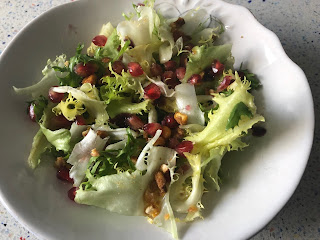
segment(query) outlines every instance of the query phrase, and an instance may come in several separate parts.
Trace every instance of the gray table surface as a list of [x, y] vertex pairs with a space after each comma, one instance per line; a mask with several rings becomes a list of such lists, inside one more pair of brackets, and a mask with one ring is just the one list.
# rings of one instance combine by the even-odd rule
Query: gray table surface
[[[320, 0], [226, 0], [226, 2], [242, 5], [248, 8], [262, 24], [277, 34], [288, 56], [303, 69], [307, 76], [313, 95], [315, 106], [315, 114], [317, 119], [319, 115], [319, 99], [320, 89], [319, 85], [320, 63]], [[314, 144], [308, 164], [299, 186], [290, 200], [275, 218], [251, 239], [257, 240], [260, 239], [320, 239], [320, 175], [319, 148], [317, 147], [319, 143], [319, 127], [316, 123]], [[0, 54], [17, 33], [28, 22], [43, 12], [53, 7], [73, 0], [0, 0]], [[25, 240], [29, 239], [36, 240], [37, 238], [13, 218], [0, 203], [0, 239], [8, 239]]]

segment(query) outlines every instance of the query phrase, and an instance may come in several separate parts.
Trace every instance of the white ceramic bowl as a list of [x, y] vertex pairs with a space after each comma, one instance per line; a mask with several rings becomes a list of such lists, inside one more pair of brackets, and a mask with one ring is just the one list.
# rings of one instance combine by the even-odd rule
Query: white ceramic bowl
[[[210, 192], [204, 196], [205, 219], [194, 222], [180, 229], [181, 237], [185, 239], [244, 239], [250, 237], [268, 223], [284, 205], [293, 193], [304, 171], [312, 145], [314, 122], [313, 103], [307, 80], [302, 70], [287, 57], [277, 37], [258, 23], [248, 10], [242, 7], [228, 4], [218, 0], [175, 0], [157, 1], [159, 8], [169, 14], [177, 14], [198, 6], [205, 8], [209, 13], [219, 18], [227, 27], [224, 40], [233, 43], [233, 53], [238, 67], [241, 62], [259, 77], [263, 85], [262, 89], [255, 94], [259, 111], [266, 119], [267, 134], [262, 138], [251, 140], [251, 146], [244, 151], [230, 154], [223, 160], [223, 169], [226, 176], [220, 193]], [[102, 24], [110, 21], [115, 24], [122, 19], [121, 13], [131, 10], [130, 1], [126, 0], [81, 0], [52, 9], [39, 17], [22, 30], [1, 55], [0, 64], [1, 81], [0, 96], [2, 132], [1, 137], [2, 158], [0, 172], [0, 194], [3, 203], [16, 218], [41, 239], [139, 239], [171, 239], [167, 233], [147, 223], [143, 217], [128, 217], [115, 214], [97, 208], [78, 205], [68, 199], [66, 192], [70, 186], [66, 186], [56, 179], [54, 168], [43, 165], [35, 171], [28, 168], [26, 161], [30, 148], [32, 139], [37, 129], [36, 125], [29, 121], [25, 113], [26, 104], [13, 93], [12, 86], [24, 87], [41, 79], [41, 71], [48, 58], [54, 59], [57, 54], [65, 53], [69, 56], [73, 55], [78, 42], [87, 43], [98, 33]]]

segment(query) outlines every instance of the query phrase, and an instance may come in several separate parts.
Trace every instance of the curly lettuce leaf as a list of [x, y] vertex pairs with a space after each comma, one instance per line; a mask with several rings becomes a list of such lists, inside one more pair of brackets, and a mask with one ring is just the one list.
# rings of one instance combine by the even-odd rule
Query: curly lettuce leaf
[[85, 112], [86, 112], [86, 108], [82, 102], [76, 99], [69, 93], [69, 95], [67, 99], [63, 101], [62, 101], [55, 107], [51, 110], [57, 115], [64, 115], [67, 120], [72, 121], [76, 119], [76, 116], [81, 115]]
[[102, 79], [103, 83], [106, 83], [100, 87], [100, 92], [101, 98], [106, 102], [104, 103], [108, 104], [112, 101], [117, 100], [121, 100], [125, 98], [129, 95], [132, 95], [134, 92], [139, 95], [141, 99], [144, 95], [144, 91], [142, 87], [141, 81], [144, 80], [140, 77], [132, 77], [130, 73], [123, 71], [121, 75], [113, 71], [110, 63], [109, 68], [114, 77], [107, 76], [103, 78]]
[[85, 190], [81, 185], [76, 194], [75, 200], [77, 203], [96, 206], [124, 215], [135, 216], [145, 216], [144, 209], [143, 195], [150, 181], [154, 178], [154, 174], [162, 164], [167, 162], [176, 157], [176, 154], [174, 150], [164, 147], [153, 147], [151, 150], [147, 160], [148, 164], [147, 165], [146, 173], [143, 175], [141, 171], [137, 170], [132, 173], [128, 172], [128, 171], [116, 174], [104, 176], [97, 179], [90, 175], [89, 171], [87, 171], [88, 180], [92, 186], [90, 190]]
[[144, 112], [148, 112], [149, 110], [149, 108], [150, 100], [146, 100], [139, 103], [132, 103], [130, 98], [126, 98], [119, 101], [111, 101], [108, 105], [107, 107], [107, 111], [110, 117], [112, 118], [121, 113], [140, 114], [141, 114]]
[[99, 125], [102, 125], [108, 122], [109, 117], [106, 110], [106, 103], [103, 101], [99, 101], [91, 98], [85, 93], [80, 90], [71, 87], [63, 86], [61, 87], [57, 87], [53, 88], [53, 91], [60, 93], [69, 93], [76, 99], [82, 102], [85, 106], [90, 115], [94, 117], [95, 119], [95, 123]]
[[231, 55], [231, 49], [232, 45], [230, 44], [224, 44], [226, 45], [213, 46], [207, 47], [206, 45], [198, 46], [194, 47], [191, 52], [189, 56], [189, 59], [187, 63], [185, 76], [182, 80], [182, 82], [187, 82], [190, 77], [194, 74], [198, 74], [202, 72], [204, 70], [211, 65], [214, 60], [217, 59], [224, 64], [227, 69], [232, 67], [233, 63], [233, 59]]
[[[256, 123], [260, 121], [264, 121], [264, 118], [260, 115], [256, 113], [256, 107], [253, 100], [254, 98], [248, 91], [250, 88], [250, 82], [241, 80], [236, 72], [235, 76], [236, 80], [228, 87], [234, 91], [231, 95], [227, 96], [223, 94], [214, 94], [214, 100], [219, 106], [218, 110], [214, 110], [208, 114], [209, 122], [205, 129], [199, 133], [187, 137], [186, 139], [193, 142], [194, 144], [193, 154], [202, 153], [207, 156], [209, 155], [209, 151], [214, 148], [221, 148], [222, 153], [225, 149], [230, 150], [236, 149], [239, 144], [233, 145], [237, 139], [241, 137], [245, 133]], [[241, 115], [238, 125], [233, 128], [226, 129], [231, 113], [241, 101], [250, 111], [252, 115], [249, 116], [245, 115]]]

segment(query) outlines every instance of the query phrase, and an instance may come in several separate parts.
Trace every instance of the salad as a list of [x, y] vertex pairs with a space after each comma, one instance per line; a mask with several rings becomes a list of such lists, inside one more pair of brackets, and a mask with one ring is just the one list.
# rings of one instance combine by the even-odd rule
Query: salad
[[125, 20], [114, 27], [110, 22], [104, 25], [85, 52], [84, 45], [79, 44], [73, 57], [59, 56], [53, 61], [49, 60], [43, 71], [44, 77], [37, 84], [24, 88], [14, 88], [17, 94], [28, 94], [32, 99], [28, 104], [28, 112], [30, 119], [39, 125], [39, 130], [34, 137], [28, 163], [32, 169], [39, 165], [44, 154], [53, 156], [58, 178], [74, 185], [68, 192], [68, 196], [77, 203], [99, 207], [124, 215], [133, 216], [146, 216], [149, 222], [163, 228], [172, 234], [173, 238], [178, 239], [177, 222], [188, 222], [202, 217], [201, 212], [204, 207], [200, 202], [204, 193], [213, 188], [219, 192], [220, 186], [219, 170], [223, 156], [230, 151], [242, 150], [248, 145], [241, 140], [256, 123], [265, 121], [262, 115], [257, 114], [251, 91], [261, 86], [255, 75], [244, 69], [236, 71], [233, 67], [234, 59], [231, 54], [231, 44], [218, 44], [217, 41], [224, 30], [223, 24], [217, 20], [212, 21], [202, 9], [191, 10], [182, 17], [171, 19], [166, 19], [154, 9], [154, 1], [147, 0], [142, 4], [133, 4], [134, 12], [124, 15]]

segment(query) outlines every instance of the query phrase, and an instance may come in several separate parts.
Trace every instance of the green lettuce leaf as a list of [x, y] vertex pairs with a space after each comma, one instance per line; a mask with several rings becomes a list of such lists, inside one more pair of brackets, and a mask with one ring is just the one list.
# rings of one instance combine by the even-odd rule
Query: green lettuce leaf
[[70, 151], [71, 149], [70, 142], [71, 138], [71, 134], [69, 130], [65, 129], [61, 129], [53, 131], [50, 130], [44, 127], [40, 124], [40, 127], [42, 132], [46, 138], [48, 142], [52, 144], [56, 149], [58, 151], [63, 151], [66, 153]]
[[85, 106], [89, 114], [95, 118], [95, 123], [98, 125], [102, 125], [108, 122], [109, 117], [106, 110], [106, 103], [103, 101], [99, 101], [91, 98], [85, 93], [80, 90], [71, 87], [63, 86], [61, 87], [57, 87], [53, 88], [53, 91], [60, 93], [69, 93], [76, 99], [82, 102]]
[[[202, 153], [207, 156], [209, 155], [209, 151], [213, 148], [221, 148], [222, 153], [225, 149], [230, 150], [236, 148], [232, 144], [252, 127], [256, 123], [260, 121], [264, 121], [264, 118], [260, 115], [256, 114], [256, 107], [253, 100], [254, 98], [248, 91], [250, 88], [250, 82], [241, 80], [236, 72], [235, 76], [236, 78], [235, 82], [228, 87], [234, 91], [229, 97], [222, 94], [215, 94], [214, 97], [215, 102], [219, 105], [219, 108], [208, 114], [209, 122], [205, 129], [201, 132], [185, 138], [190, 141], [194, 142], [194, 148], [192, 153]], [[247, 106], [252, 115], [248, 116], [242, 114], [237, 126], [226, 130], [231, 113], [240, 102]]]
[[121, 75], [118, 74], [112, 70], [112, 68], [111, 64], [109, 64], [109, 68], [114, 77], [107, 76], [103, 78], [102, 79], [103, 83], [106, 83], [100, 87], [100, 93], [101, 97], [105, 102], [107, 104], [114, 100], [121, 100], [126, 98], [134, 93], [138, 94], [141, 99], [144, 95], [144, 91], [142, 87], [142, 81], [145, 79], [142, 77], [132, 77], [130, 73], [123, 71]]
[[148, 112], [149, 110], [149, 108], [150, 100], [146, 100], [139, 103], [132, 103], [130, 98], [126, 98], [119, 101], [118, 100], [110, 102], [107, 107], [107, 111], [110, 117], [112, 118], [121, 113], [140, 114], [141, 114], [144, 112]]
[[205, 45], [193, 47], [192, 52], [189, 56], [189, 60], [186, 67], [186, 72], [185, 76], [182, 81], [183, 82], [187, 82], [188, 79], [194, 74], [198, 74], [211, 65], [214, 60], [216, 59], [225, 64], [225, 69], [232, 68], [233, 63], [233, 59], [231, 55], [231, 49], [232, 45], [230, 44], [224, 44], [226, 45], [212, 46], [208, 47]]
[[43, 133], [41, 129], [40, 129], [35, 136], [34, 136], [30, 153], [28, 159], [28, 165], [33, 169], [37, 167], [40, 163], [42, 154], [49, 148], [50, 148], [51, 144], [48, 142], [46, 137]]
[[89, 170], [87, 172], [88, 182], [92, 185], [91, 190], [85, 190], [81, 184], [80, 188], [76, 194], [75, 200], [77, 203], [96, 206], [124, 215], [135, 216], [135, 215], [144, 216], [144, 208], [143, 195], [150, 181], [154, 178], [154, 174], [162, 164], [167, 162], [176, 157], [175, 151], [171, 149], [163, 147], [155, 147], [152, 148], [148, 157], [148, 166], [145, 174], [138, 170], [137, 170], [132, 173], [128, 172], [128, 171], [116, 174], [104, 176], [97, 179], [92, 176]]

